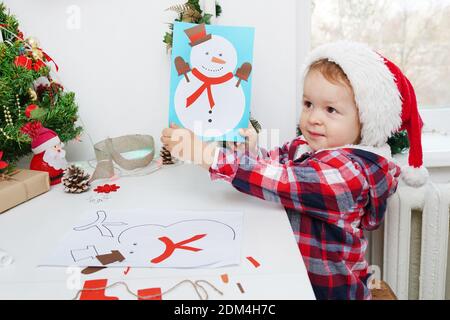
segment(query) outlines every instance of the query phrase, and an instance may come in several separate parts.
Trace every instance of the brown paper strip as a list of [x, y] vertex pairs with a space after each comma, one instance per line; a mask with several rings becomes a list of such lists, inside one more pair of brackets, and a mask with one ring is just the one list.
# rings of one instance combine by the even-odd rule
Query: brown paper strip
[[125, 257], [117, 250], [112, 250], [110, 254], [98, 255], [95, 257], [103, 264], [101, 265], [106, 265], [111, 264], [115, 262], [121, 262], [125, 260]]
[[81, 271], [81, 273], [86, 275], [88, 274], [92, 274], [102, 270], [108, 267], [87, 267]]

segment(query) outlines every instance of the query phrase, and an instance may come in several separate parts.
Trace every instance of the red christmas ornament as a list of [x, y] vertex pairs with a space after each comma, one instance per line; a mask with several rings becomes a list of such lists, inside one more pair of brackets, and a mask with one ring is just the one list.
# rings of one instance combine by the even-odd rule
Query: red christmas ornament
[[64, 173], [64, 171], [67, 167], [67, 162], [65, 158], [65, 151], [62, 149], [63, 145], [58, 136], [55, 132], [42, 126], [41, 122], [36, 121], [25, 124], [21, 129], [22, 132], [30, 136], [32, 140], [31, 147], [34, 155], [30, 163], [30, 169], [33, 170], [44, 171], [49, 173], [50, 180], [50, 184], [53, 185], [60, 183]]
[[31, 113], [34, 109], [35, 110], [39, 108], [37, 105], [33, 104], [32, 104], [28, 106], [27, 107], [25, 111], [25, 114], [27, 118], [30, 118], [31, 117]]
[[16, 66], [24, 67], [25, 68], [29, 70], [31, 70], [32, 66], [32, 59], [29, 58], [23, 55], [16, 57], [14, 62]]
[[38, 60], [34, 63], [33, 68], [36, 72], [40, 70], [41, 68], [46, 66], [44, 62], [42, 60]]
[[0, 170], [5, 169], [7, 166], [8, 168], [8, 163], [4, 161], [1, 161], [1, 159], [3, 155], [3, 151], [0, 151]]

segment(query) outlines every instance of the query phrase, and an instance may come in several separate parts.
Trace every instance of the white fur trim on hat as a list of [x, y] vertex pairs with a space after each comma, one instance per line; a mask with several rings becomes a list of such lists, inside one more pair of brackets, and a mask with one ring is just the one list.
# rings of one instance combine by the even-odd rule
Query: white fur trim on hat
[[429, 177], [429, 173], [427, 169], [423, 166], [419, 168], [415, 168], [408, 165], [406, 165], [401, 167], [401, 176], [407, 185], [414, 187], [420, 187], [424, 185], [427, 181]]
[[[383, 58], [365, 44], [345, 41], [341, 41], [321, 46], [312, 51], [308, 57], [303, 68], [303, 82], [310, 68], [313, 63], [323, 59], [327, 59], [337, 64], [343, 69], [352, 85], [356, 103], [358, 107], [360, 119], [362, 125], [361, 134], [361, 145], [374, 146], [381, 146], [385, 144], [390, 136], [400, 128], [401, 124], [402, 100], [397, 86], [394, 77], [385, 63]], [[301, 85], [301, 91], [303, 91], [303, 83]]]
[[33, 153], [35, 154], [39, 154], [48, 149], [61, 143], [61, 142], [58, 136], [56, 136], [52, 138], [41, 144], [37, 147], [32, 149]]

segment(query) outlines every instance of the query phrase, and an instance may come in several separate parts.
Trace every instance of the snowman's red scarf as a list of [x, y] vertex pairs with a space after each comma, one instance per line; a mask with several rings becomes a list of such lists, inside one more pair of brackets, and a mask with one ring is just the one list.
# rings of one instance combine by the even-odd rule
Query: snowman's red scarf
[[211, 85], [215, 85], [223, 83], [233, 78], [233, 74], [231, 72], [224, 75], [220, 77], [208, 77], [201, 73], [198, 69], [194, 68], [192, 71], [193, 75], [203, 82], [203, 85], [198, 89], [190, 96], [186, 100], [186, 108], [190, 107], [201, 95], [206, 88], [207, 90], [208, 98], [210, 105], [211, 110], [215, 104], [212, 94]]

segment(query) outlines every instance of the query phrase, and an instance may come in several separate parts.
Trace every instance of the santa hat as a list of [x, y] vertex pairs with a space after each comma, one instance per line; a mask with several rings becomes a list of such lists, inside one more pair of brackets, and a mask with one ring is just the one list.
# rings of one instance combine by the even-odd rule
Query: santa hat
[[356, 103], [359, 109], [359, 115], [362, 127], [361, 132], [361, 145], [379, 147], [385, 145], [388, 139], [394, 133], [401, 130], [407, 130], [410, 145], [408, 165], [402, 168], [402, 178], [409, 185], [417, 187], [422, 185], [427, 181], [428, 172], [423, 166], [423, 161], [421, 137], [423, 123], [419, 114], [414, 90], [410, 82], [396, 65], [371, 49], [367, 44], [345, 41], [340, 41], [321, 46], [311, 52], [305, 63], [303, 80], [312, 64], [320, 60], [325, 59], [335, 63], [341, 67], [352, 85]]
[[48, 149], [61, 143], [61, 142], [58, 136], [53, 130], [43, 127], [41, 123], [37, 121], [28, 123], [21, 128], [22, 132], [30, 136], [32, 140], [31, 147], [34, 154], [39, 154]]

